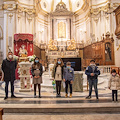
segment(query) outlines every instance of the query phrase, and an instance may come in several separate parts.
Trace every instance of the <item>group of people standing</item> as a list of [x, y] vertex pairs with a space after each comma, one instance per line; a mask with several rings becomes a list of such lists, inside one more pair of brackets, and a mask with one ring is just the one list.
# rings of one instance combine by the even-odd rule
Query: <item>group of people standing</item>
[[[68, 85], [70, 89], [70, 99], [72, 96], [72, 86], [74, 79], [74, 70], [71, 66], [71, 62], [67, 62], [66, 65], [66, 67], [64, 67], [64, 64], [61, 58], [58, 58], [56, 63], [53, 68], [52, 75], [56, 83], [56, 97], [61, 97], [61, 84], [63, 80], [65, 83], [65, 97], [68, 97]], [[8, 97], [8, 89], [9, 81], [11, 84], [11, 96], [12, 98], [16, 98], [16, 96], [14, 94], [14, 86], [15, 76], [15, 72], [17, 65], [16, 59], [15, 61], [13, 58], [13, 53], [11, 52], [9, 52], [6, 59], [4, 59], [2, 65], [2, 69], [4, 73], [5, 89], [5, 98], [3, 99], [7, 99]], [[96, 97], [97, 101], [99, 99], [98, 94], [98, 90], [97, 86], [98, 82], [98, 77], [100, 74], [100, 72], [97, 66], [96, 65], [94, 60], [91, 60], [90, 63], [90, 65], [86, 68], [85, 73], [87, 76], [89, 84], [89, 95], [85, 98], [90, 100], [92, 92], [92, 87], [94, 86]], [[34, 62], [31, 68], [31, 72], [33, 77], [34, 91], [34, 96], [36, 99], [36, 90], [38, 84], [39, 98], [41, 98], [41, 86], [42, 80], [43, 68], [41, 63], [40, 62], [38, 57], [37, 56], [34, 60]], [[108, 88], [112, 90], [112, 99], [114, 102], [114, 95], [116, 99], [117, 102], [118, 100], [117, 95], [120, 88], [120, 78], [115, 69], [114, 68], [111, 72], [111, 76], [109, 81]]]
[[65, 97], [68, 97], [68, 84], [70, 88], [70, 96], [69, 96], [71, 99], [72, 95], [72, 86], [74, 79], [74, 70], [71, 66], [71, 62], [67, 62], [66, 65], [65, 69], [64, 66], [64, 64], [61, 58], [58, 58], [57, 61], [58, 62], [54, 65], [52, 73], [52, 76], [56, 82], [56, 94], [57, 92], [56, 97], [61, 97], [61, 93], [60, 95], [61, 89], [61, 87], [62, 79], [65, 83], [65, 90], [66, 94]]

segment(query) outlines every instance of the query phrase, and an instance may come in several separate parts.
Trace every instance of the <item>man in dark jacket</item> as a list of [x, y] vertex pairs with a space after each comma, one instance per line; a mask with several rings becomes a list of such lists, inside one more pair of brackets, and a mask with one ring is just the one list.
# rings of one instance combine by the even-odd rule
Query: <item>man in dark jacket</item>
[[87, 76], [89, 84], [89, 96], [86, 97], [86, 99], [90, 99], [91, 97], [92, 90], [92, 86], [94, 86], [96, 97], [97, 101], [98, 99], [98, 90], [97, 86], [98, 80], [98, 75], [100, 75], [100, 70], [99, 72], [97, 65], [96, 67], [95, 62], [96, 61], [92, 60], [91, 59], [90, 64], [86, 69], [85, 73]]
[[13, 53], [11, 52], [9, 52], [7, 58], [3, 60], [2, 67], [2, 69], [4, 73], [5, 88], [5, 98], [3, 99], [7, 99], [8, 97], [8, 89], [9, 81], [11, 84], [11, 97], [13, 98], [17, 97], [14, 95], [14, 86], [15, 74], [15, 70], [17, 66], [17, 62], [13, 59]]

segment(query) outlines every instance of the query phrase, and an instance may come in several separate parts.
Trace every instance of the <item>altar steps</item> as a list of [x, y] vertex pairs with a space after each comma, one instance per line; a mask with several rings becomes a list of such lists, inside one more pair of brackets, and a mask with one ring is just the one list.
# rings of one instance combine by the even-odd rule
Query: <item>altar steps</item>
[[13, 100], [14, 101], [9, 100], [0, 102], [1, 109], [2, 108], [4, 108], [4, 114], [48, 114], [46, 113], [55, 114], [78, 114], [76, 113], [80, 114], [105, 113], [112, 113], [112, 114], [116, 113], [120, 113], [120, 103], [115, 102], [111, 102], [111, 99], [101, 99], [98, 101], [94, 99], [90, 100], [86, 100], [84, 99], [80, 100], [75, 98], [70, 99], [66, 99], [66, 101], [64, 98], [60, 99], [51, 98], [45, 99], [31, 99], [27, 100], [23, 98], [21, 101], [21, 99]]
[[56, 107], [47, 108], [43, 107], [38, 108], [34, 107], [24, 108], [19, 107], [21, 108], [18, 107], [16, 108], [17, 107], [9, 108], [10, 107], [4, 108], [4, 114], [33, 114], [31, 113], [37, 114], [46, 113], [44, 114], [49, 113], [53, 114], [57, 113], [55, 114], [61, 114], [59, 113], [63, 114], [67, 113], [71, 114], [70, 113], [74, 114], [81, 113], [79, 114], [84, 114], [99, 113], [112, 113], [110, 114], [116, 113], [120, 113], [120, 106], [113, 106], [111, 107], [107, 106], [103, 107], [105, 106], [96, 107], [98, 106], [94, 107], [96, 106], [92, 107], [88, 106], [89, 107], [82, 107], [77, 105], [77, 106], [75, 105], [70, 106], [72, 107], [58, 107], [60, 106]]

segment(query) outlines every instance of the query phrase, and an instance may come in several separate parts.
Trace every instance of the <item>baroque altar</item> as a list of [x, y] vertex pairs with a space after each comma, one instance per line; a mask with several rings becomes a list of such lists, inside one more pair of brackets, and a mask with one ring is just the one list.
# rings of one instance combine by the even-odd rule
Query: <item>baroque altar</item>
[[76, 44], [75, 40], [73, 39], [65, 41], [63, 40], [59, 41], [50, 39], [52, 40], [49, 41], [48, 48], [47, 50], [46, 48], [46, 56], [47, 56], [50, 63], [53, 63], [54, 60], [58, 58], [66, 58], [71, 57], [69, 58], [75, 57], [79, 57], [79, 49], [84, 46], [81, 44]]

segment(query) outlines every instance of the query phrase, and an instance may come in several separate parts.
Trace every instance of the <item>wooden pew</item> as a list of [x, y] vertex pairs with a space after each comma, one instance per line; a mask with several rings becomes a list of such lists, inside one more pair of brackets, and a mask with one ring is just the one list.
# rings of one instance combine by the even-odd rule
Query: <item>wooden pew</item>
[[0, 120], [4, 120], [2, 118], [3, 113], [3, 109], [1, 107], [0, 110]]

